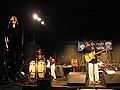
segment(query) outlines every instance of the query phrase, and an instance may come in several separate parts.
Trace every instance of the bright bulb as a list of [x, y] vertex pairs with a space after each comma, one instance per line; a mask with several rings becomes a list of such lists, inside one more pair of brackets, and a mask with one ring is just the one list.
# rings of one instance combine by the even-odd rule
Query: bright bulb
[[38, 19], [38, 15], [36, 14], [34, 14], [33, 17], [36, 21]]
[[40, 19], [38, 16], [37, 21], [41, 21], [41, 17]]
[[44, 21], [41, 21], [41, 24], [44, 25], [45, 24]]

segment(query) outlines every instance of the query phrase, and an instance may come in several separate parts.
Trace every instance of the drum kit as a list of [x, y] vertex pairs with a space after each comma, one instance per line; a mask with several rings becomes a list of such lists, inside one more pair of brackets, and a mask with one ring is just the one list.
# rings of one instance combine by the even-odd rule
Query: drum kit
[[102, 63], [98, 65], [99, 67], [99, 69], [106, 71], [107, 70], [111, 70], [115, 67], [108, 61], [110, 60], [105, 60], [104, 63]]

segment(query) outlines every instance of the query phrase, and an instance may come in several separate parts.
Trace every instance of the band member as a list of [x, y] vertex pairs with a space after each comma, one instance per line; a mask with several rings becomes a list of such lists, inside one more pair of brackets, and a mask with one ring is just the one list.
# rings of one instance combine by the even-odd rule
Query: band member
[[44, 53], [43, 55], [43, 50], [39, 49], [37, 52], [36, 63], [36, 72], [38, 73], [38, 77], [41, 78], [45, 78], [46, 67], [45, 58]]
[[52, 56], [50, 56], [49, 59], [50, 64], [51, 76], [53, 76], [53, 79], [56, 79], [55, 68], [55, 58], [54, 60]]
[[37, 55], [36, 62], [40, 61], [44, 61], [45, 63], [45, 57], [43, 53], [43, 51], [44, 50], [40, 49], [37, 51]]
[[105, 65], [99, 57], [97, 60], [98, 68], [100, 69], [104, 69]]
[[51, 72], [50, 68], [51, 70], [50, 66], [50, 62], [51, 61], [47, 60], [46, 71], [46, 78], [50, 79], [49, 78], [51, 79]]
[[85, 49], [84, 47], [85, 54], [85, 58], [88, 63], [88, 70], [89, 80], [89, 84], [95, 84], [96, 81], [96, 84], [99, 80], [99, 75], [97, 61], [97, 56], [95, 55], [97, 51], [96, 47], [95, 46], [94, 42], [93, 43], [92, 41], [88, 43], [87, 41], [85, 44]]

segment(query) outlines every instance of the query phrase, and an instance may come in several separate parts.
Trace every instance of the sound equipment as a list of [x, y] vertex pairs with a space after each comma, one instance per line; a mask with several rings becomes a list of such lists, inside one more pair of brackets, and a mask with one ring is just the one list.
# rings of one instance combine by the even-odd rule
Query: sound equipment
[[55, 70], [56, 76], [57, 77], [63, 77], [64, 76], [64, 72], [62, 67], [60, 65], [58, 68], [57, 66]]
[[116, 71], [116, 73], [112, 74], [108, 74], [104, 72], [103, 73], [103, 77], [105, 81], [105, 85], [108, 86], [120, 86], [120, 71]]
[[68, 76], [68, 81], [67, 85], [86, 85], [86, 72], [70, 72]]
[[38, 80], [37, 81], [37, 86], [40, 87], [50, 87], [51, 85], [51, 79], [40, 79]]

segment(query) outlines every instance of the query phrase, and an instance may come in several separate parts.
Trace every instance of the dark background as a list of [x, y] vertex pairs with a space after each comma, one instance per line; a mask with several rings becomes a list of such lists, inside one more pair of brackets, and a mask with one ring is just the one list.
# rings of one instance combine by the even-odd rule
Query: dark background
[[[55, 58], [57, 63], [60, 64], [70, 64], [70, 59], [73, 58], [77, 58], [83, 60], [82, 58], [82, 54], [81, 53], [77, 51], [77, 42], [79, 41], [90, 40], [112, 40], [113, 42], [114, 47], [112, 48], [115, 48], [115, 44], [118, 48], [119, 44], [119, 34], [120, 24], [119, 3], [111, 0], [57, 0], [56, 1], [50, 0], [25, 0], [27, 1], [19, 0], [1, 0], [0, 3], [0, 47], [1, 62], [2, 64], [5, 59], [7, 62], [8, 66], [11, 65], [12, 71], [15, 73], [23, 66], [25, 61], [29, 60], [34, 59], [36, 54], [36, 50], [39, 48], [43, 49], [43, 50], [47, 60], [50, 55], [51, 55]], [[18, 28], [14, 29], [8, 29], [8, 24], [10, 16], [14, 15], [18, 17]], [[35, 12], [39, 13], [40, 17], [45, 21], [45, 25], [43, 26], [36, 22], [32, 19], [32, 14]], [[10, 51], [6, 53], [5, 51], [5, 47], [4, 38], [5, 35], [9, 36], [10, 42], [10, 46], [9, 44]], [[33, 43], [33, 41], [34, 33], [35, 31], [35, 43]], [[24, 35], [24, 39], [23, 41], [22, 39], [22, 35]], [[119, 62], [119, 57], [118, 57], [116, 62]], [[116, 55], [119, 56], [119, 51]], [[22, 40], [24, 43], [22, 46]], [[82, 64], [85, 61], [81, 61]]]
[[[15, 15], [17, 16], [19, 20], [19, 24], [23, 24], [24, 28], [27, 33], [26, 38], [27, 41], [32, 41], [30, 37], [33, 30], [35, 30], [35, 26], [39, 31], [37, 31], [46, 35], [46, 36], [50, 35], [52, 37], [51, 38], [55, 39], [54, 37], [58, 37], [56, 38], [57, 40], [59, 39], [64, 40], [62, 39], [68, 40], [68, 39], [72, 40], [81, 39], [82, 37], [86, 37], [87, 38], [88, 36], [93, 38], [94, 39], [114, 38], [117, 39], [117, 34], [120, 35], [115, 31], [119, 30], [119, 6], [117, 3], [110, 0], [109, 1], [99, 0], [94, 0], [76, 1], [78, 0], [73, 1], [69, 1], [59, 0], [55, 1], [43, 0], [36, 0], [32, 1], [32, 0], [27, 1], [11, 0], [12, 1], [6, 0], [1, 0], [0, 7], [1, 11], [0, 16], [1, 14], [1, 24], [4, 22], [4, 27], [8, 24], [5, 21], [7, 21], [10, 15]], [[47, 25], [45, 27], [44, 25], [44, 30], [41, 30], [41, 26], [38, 26], [38, 27], [34, 25], [34, 21], [32, 20], [32, 16], [33, 12], [38, 12]], [[3, 25], [0, 26], [2, 26], [3, 28]], [[40, 36], [39, 34], [38, 37]], [[61, 36], [62, 34], [62, 38]]]

